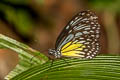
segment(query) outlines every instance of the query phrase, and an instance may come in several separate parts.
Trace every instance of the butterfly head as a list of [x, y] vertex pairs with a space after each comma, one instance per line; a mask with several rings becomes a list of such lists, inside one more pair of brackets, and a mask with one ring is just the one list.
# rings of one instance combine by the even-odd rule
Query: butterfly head
[[48, 52], [48, 54], [55, 57], [56, 58], [61, 58], [61, 54], [60, 51], [56, 51], [55, 49], [49, 49]]

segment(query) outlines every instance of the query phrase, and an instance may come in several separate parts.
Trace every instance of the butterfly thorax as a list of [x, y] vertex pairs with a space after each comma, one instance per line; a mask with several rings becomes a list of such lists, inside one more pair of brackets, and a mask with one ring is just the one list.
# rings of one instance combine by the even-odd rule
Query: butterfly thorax
[[49, 49], [48, 52], [48, 54], [54, 56], [56, 59], [61, 58], [61, 54], [60, 51], [53, 49]]

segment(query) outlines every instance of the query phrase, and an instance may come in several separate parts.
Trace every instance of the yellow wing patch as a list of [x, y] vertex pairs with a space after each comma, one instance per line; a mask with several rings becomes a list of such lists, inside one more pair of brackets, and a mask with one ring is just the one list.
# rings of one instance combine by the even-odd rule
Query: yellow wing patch
[[73, 43], [71, 42], [69, 42], [63, 46], [61, 50], [63, 50], [71, 44]]
[[77, 55], [81, 52], [79, 51], [71, 51], [63, 53], [62, 52], [62, 56], [66, 56], [70, 57], [74, 56], [72, 57], [84, 57], [84, 55]]
[[[84, 57], [83, 53], [84, 55], [85, 53], [81, 51], [86, 47], [84, 44], [78, 43], [73, 43], [75, 42], [71, 43], [73, 42], [68, 42], [68, 43], [64, 45], [61, 49], [61, 52], [62, 56], [66, 56], [70, 57], [68, 56], [80, 57]], [[77, 54], [82, 54], [80, 55]]]

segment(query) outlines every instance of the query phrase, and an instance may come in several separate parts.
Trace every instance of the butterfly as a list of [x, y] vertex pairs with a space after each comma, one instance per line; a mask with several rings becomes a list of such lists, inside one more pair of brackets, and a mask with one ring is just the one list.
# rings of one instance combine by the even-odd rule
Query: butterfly
[[91, 59], [97, 55], [99, 53], [100, 49], [99, 39], [100, 35], [100, 24], [98, 22], [98, 16], [97, 18], [96, 14], [89, 10], [86, 11], [84, 11], [80, 12], [71, 19], [73, 20], [69, 21], [69, 22], [64, 28], [58, 37], [56, 41], [55, 48], [56, 49], [49, 49], [48, 54], [54, 56], [56, 60], [57, 59], [64, 57], [73, 58], [84, 58]]

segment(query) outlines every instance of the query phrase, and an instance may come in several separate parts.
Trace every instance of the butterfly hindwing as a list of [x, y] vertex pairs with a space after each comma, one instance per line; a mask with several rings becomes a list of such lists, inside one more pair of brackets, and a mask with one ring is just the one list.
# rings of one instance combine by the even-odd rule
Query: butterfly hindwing
[[56, 46], [56, 50], [59, 50], [60, 51], [62, 56], [67, 57], [80, 57], [91, 58], [95, 56], [99, 51], [99, 40], [100, 30], [100, 26], [98, 22], [98, 17], [92, 12], [88, 10], [89, 11], [84, 11], [77, 14], [67, 25], [60, 34], [58, 38], [57, 37]]

